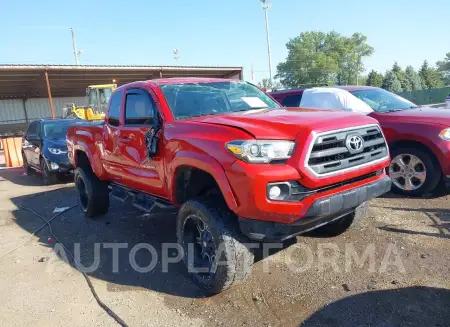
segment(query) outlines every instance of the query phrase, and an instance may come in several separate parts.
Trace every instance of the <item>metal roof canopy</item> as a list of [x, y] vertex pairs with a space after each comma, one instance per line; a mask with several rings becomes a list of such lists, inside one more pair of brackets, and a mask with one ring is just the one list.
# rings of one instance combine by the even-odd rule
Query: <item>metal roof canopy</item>
[[[18, 99], [73, 96], [85, 96], [87, 85], [104, 84], [114, 83], [121, 85], [135, 81], [159, 78], [182, 77], [206, 77], [229, 78], [238, 76], [243, 79], [243, 67], [213, 67], [191, 66], [106, 66], [84, 65], [0, 65], [0, 99]], [[50, 87], [50, 93], [47, 89], [47, 83], [46, 74], [48, 78], [48, 83]]]

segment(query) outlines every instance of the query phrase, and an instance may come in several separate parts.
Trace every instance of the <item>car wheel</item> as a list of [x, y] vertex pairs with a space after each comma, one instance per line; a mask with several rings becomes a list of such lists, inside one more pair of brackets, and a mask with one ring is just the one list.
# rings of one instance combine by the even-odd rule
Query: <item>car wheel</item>
[[177, 240], [183, 250], [183, 259], [194, 282], [209, 293], [219, 293], [246, 279], [251, 273], [254, 256], [252, 252], [246, 245], [250, 242], [239, 230], [236, 217], [226, 206], [221, 199], [208, 198], [185, 201], [178, 214], [177, 221]]
[[41, 171], [41, 175], [44, 185], [51, 185], [56, 183], [57, 181], [56, 175], [53, 173], [49, 171], [47, 164], [46, 164], [44, 159], [41, 159], [40, 164]]
[[28, 163], [26, 157], [24, 153], [22, 151], [23, 165], [24, 169], [28, 176], [29, 175], [30, 175], [34, 173], [34, 169], [31, 168]]
[[353, 229], [358, 227], [361, 220], [367, 215], [368, 207], [368, 202], [364, 202], [355, 208], [354, 212], [351, 213], [337, 220], [316, 229], [316, 231], [326, 236], [337, 236], [345, 232], [350, 229]]
[[437, 187], [442, 175], [441, 169], [435, 158], [423, 151], [412, 148], [399, 148], [391, 150], [391, 157], [392, 159], [388, 169], [388, 173], [392, 181], [392, 191], [405, 195], [414, 196], [420, 196], [426, 193], [431, 192]]
[[92, 171], [78, 167], [75, 171], [74, 178], [75, 182], [75, 186], [78, 192], [79, 200], [79, 204], [86, 216], [92, 218], [104, 215], [108, 212], [109, 206], [109, 191], [107, 183], [100, 180], [96, 177]]

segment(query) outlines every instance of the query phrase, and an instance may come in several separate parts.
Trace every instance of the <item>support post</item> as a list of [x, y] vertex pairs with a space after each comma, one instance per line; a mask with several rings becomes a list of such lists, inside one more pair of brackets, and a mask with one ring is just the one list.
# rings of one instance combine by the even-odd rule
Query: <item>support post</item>
[[25, 115], [26, 125], [28, 128], [28, 117], [26, 105], [26, 99], [24, 98], [22, 99], [23, 103], [24, 115]]
[[45, 76], [47, 88], [48, 95], [50, 108], [51, 110], [52, 118], [55, 119], [55, 114], [53, 104], [51, 92], [49, 80], [48, 75], [47, 69], [45, 72]]

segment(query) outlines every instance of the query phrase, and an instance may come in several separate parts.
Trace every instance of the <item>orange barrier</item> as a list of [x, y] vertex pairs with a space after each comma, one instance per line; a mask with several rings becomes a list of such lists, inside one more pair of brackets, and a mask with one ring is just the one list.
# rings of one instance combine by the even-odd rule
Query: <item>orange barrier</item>
[[6, 167], [19, 167], [23, 166], [23, 160], [21, 151], [22, 145], [22, 137], [12, 137], [10, 138], [5, 138], [1, 139], [2, 146], [4, 151], [5, 163]]

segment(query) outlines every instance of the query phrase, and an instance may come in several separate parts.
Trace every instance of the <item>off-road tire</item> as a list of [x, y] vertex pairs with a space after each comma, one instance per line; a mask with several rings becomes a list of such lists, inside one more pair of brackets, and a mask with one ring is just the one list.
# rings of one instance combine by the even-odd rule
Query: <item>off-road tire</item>
[[107, 213], [109, 208], [109, 193], [108, 184], [98, 179], [92, 171], [88, 168], [77, 167], [75, 171], [74, 176], [75, 185], [77, 189], [79, 197], [79, 205], [87, 217], [92, 218], [101, 216]]
[[326, 236], [331, 236], [329, 237], [337, 236], [347, 231], [347, 230], [357, 228], [359, 225], [361, 220], [367, 215], [368, 207], [368, 201], [361, 203], [353, 212], [337, 220], [316, 229], [317, 232]]
[[407, 191], [402, 189], [398, 187], [393, 183], [391, 188], [392, 192], [403, 195], [410, 196], [421, 196], [427, 193], [433, 192], [437, 187], [442, 176], [441, 168], [439, 164], [435, 158], [426, 152], [419, 149], [412, 148], [406, 147], [392, 148], [390, 152], [391, 160], [401, 154], [409, 154], [413, 155], [417, 157], [422, 161], [425, 166], [426, 170], [426, 179], [424, 183], [420, 187], [416, 189], [411, 191]]
[[48, 166], [43, 158], [41, 158], [40, 163], [41, 177], [43, 182], [46, 186], [55, 184], [58, 181], [55, 173], [52, 173], [48, 168]]
[[177, 218], [177, 240], [183, 249], [184, 255], [183, 259], [189, 271], [189, 257], [188, 246], [185, 242], [185, 233], [186, 221], [194, 216], [201, 219], [208, 227], [212, 235], [216, 250], [221, 246], [223, 250], [220, 255], [219, 261], [221, 264], [217, 266], [214, 276], [208, 280], [202, 278], [200, 274], [196, 272], [189, 272], [195, 283], [208, 293], [214, 294], [219, 293], [243, 281], [251, 275], [252, 267], [254, 260], [254, 253], [246, 246], [252, 242], [240, 232], [238, 225], [237, 218], [233, 212], [229, 210], [224, 202], [221, 198], [210, 197], [189, 200], [184, 203], [179, 211]]

